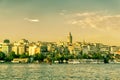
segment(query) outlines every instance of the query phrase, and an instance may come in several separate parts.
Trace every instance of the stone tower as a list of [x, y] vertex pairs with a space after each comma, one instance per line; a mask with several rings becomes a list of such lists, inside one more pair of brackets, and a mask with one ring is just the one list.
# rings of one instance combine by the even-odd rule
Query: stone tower
[[69, 34], [67, 37], [67, 42], [70, 44], [72, 44], [72, 36], [70, 31]]

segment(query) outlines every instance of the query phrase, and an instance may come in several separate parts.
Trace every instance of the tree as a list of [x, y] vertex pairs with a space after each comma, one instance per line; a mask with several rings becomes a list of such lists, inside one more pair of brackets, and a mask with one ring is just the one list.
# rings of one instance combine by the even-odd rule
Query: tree
[[68, 61], [68, 58], [69, 60], [68, 54], [64, 54], [64, 60]]
[[10, 43], [10, 40], [9, 39], [5, 39], [4, 42], [5, 43]]
[[1, 52], [0, 53], [0, 60], [4, 60], [5, 58], [5, 53]]
[[89, 58], [88, 54], [84, 53], [83, 55], [82, 53], [82, 58], [84, 59], [88, 59]]
[[102, 55], [107, 55], [103, 52], [94, 52], [90, 55], [93, 57], [90, 58], [95, 59], [104, 59], [104, 56]]
[[20, 58], [29, 58], [29, 55], [26, 53], [24, 53], [20, 55]]
[[16, 55], [15, 52], [11, 51], [13, 52], [8, 53], [5, 58], [5, 61], [9, 62], [13, 60], [14, 59]]
[[36, 54], [34, 55], [34, 59], [40, 61], [38, 62], [42, 62], [45, 58], [45, 55], [41, 53]]

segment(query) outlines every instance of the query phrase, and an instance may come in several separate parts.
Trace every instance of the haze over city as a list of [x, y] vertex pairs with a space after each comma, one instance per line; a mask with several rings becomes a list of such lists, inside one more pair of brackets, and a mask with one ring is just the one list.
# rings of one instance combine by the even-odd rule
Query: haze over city
[[65, 41], [69, 31], [70, 32], [71, 32], [73, 37], [73, 41], [81, 41], [85, 40], [88, 42], [98, 42], [107, 44], [112, 45], [120, 45], [120, 36], [119, 38], [120, 31], [120, 1], [118, 0], [0, 0], [0, 41], [2, 41], [7, 38], [11, 40], [12, 41], [16, 41], [25, 38], [31, 41]]

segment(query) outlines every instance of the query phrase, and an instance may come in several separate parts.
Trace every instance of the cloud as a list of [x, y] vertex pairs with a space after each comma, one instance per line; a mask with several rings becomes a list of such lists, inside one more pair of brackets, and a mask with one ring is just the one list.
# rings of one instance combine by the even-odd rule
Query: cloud
[[67, 14], [65, 18], [67, 18], [67, 23], [72, 25], [81, 27], [82, 28], [89, 28], [98, 30], [103, 31], [117, 30], [120, 29], [119, 27], [120, 25], [120, 15], [118, 14], [116, 14], [112, 15], [114, 14], [111, 15], [105, 12], [99, 12], [101, 11], [97, 12], [91, 12], [77, 13]]
[[59, 15], [66, 15], [62, 12], [60, 12]]
[[66, 15], [67, 11], [68, 10], [61, 10], [59, 13], [59, 15], [63, 16]]
[[39, 19], [35, 19], [25, 18], [23, 19], [30, 22], [39, 22]]

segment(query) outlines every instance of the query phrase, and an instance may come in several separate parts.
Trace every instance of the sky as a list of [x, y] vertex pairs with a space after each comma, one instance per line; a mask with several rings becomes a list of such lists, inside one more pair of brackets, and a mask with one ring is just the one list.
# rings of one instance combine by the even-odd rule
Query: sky
[[69, 32], [71, 32], [73, 37], [73, 41], [79, 41], [81, 42], [85, 40], [87, 42], [98, 42], [110, 45], [120, 45], [120, 0], [0, 0], [0, 41], [2, 41], [5, 39], [9, 39], [12, 41], [17, 41], [23, 38], [27, 39], [31, 41], [67, 41], [67, 36]]

